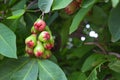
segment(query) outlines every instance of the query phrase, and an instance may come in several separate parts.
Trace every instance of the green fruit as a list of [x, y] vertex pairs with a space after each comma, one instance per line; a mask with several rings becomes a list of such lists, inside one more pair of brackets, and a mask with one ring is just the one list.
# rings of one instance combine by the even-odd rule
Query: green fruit
[[35, 26], [32, 26], [31, 31], [32, 34], [37, 34], [39, 32], [33, 27]]
[[51, 37], [49, 32], [46, 31], [42, 31], [39, 35], [38, 37], [39, 41], [44, 42], [48, 41], [49, 39], [50, 41], [50, 37]]
[[44, 52], [44, 48], [41, 42], [38, 41], [36, 47], [34, 49], [34, 53], [36, 57], [41, 57], [42, 56]]
[[33, 48], [28, 48], [30, 47], [26, 46], [25, 50], [27, 54], [31, 56], [32, 54], [33, 56]]
[[42, 58], [46, 59], [50, 58], [51, 54], [52, 54], [50, 50], [45, 50], [44, 55], [43, 53]]
[[36, 39], [37, 35], [35, 34], [33, 34], [31, 35], [25, 39], [25, 43], [29, 48], [33, 48], [36, 44]]

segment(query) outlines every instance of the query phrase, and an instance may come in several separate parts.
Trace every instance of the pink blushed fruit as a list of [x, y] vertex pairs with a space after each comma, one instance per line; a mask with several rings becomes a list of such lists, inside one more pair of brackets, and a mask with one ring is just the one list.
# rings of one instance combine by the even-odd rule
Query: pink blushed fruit
[[51, 54], [52, 54], [50, 50], [45, 50], [44, 55], [43, 53], [42, 58], [46, 59], [50, 58]]
[[43, 42], [45, 42], [49, 40], [50, 38], [50, 33], [46, 31], [42, 31], [39, 36], [38, 39]]
[[43, 52], [38, 51], [38, 53], [37, 51], [35, 56], [38, 57], [42, 56]]
[[50, 43], [51, 42], [47, 42], [43, 44], [45, 49], [50, 50], [53, 48], [54, 44]]
[[36, 44], [36, 34], [33, 34], [31, 35], [25, 39], [25, 43], [29, 48], [33, 48]]
[[36, 57], [41, 57], [44, 52], [44, 48], [41, 42], [38, 41], [36, 47], [34, 49], [34, 53]]
[[31, 31], [32, 34], [37, 34], [38, 31], [33, 27], [35, 26], [32, 26]]
[[37, 20], [34, 24], [34, 28], [38, 31], [43, 31], [45, 29], [46, 25], [46, 24], [43, 20], [39, 19], [41, 20]]
[[33, 49], [28, 47], [27, 45], [25, 49], [25, 50], [28, 55], [32, 56], [33, 54]]

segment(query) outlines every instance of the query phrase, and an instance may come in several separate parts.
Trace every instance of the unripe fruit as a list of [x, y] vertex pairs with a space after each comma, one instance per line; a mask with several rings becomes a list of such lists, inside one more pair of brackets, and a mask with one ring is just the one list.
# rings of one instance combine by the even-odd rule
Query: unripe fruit
[[30, 35], [28, 38], [25, 39], [25, 43], [29, 48], [33, 48], [36, 44], [36, 36], [38, 35], [35, 34]]
[[32, 34], [37, 34], [38, 31], [33, 27], [35, 26], [32, 26], [31, 31]]
[[51, 54], [52, 54], [50, 50], [45, 50], [44, 55], [43, 53], [42, 58], [46, 59], [50, 58]]
[[41, 57], [42, 56], [44, 52], [44, 48], [41, 42], [38, 41], [36, 47], [34, 49], [34, 53], [36, 57]]
[[33, 56], [33, 48], [28, 48], [30, 47], [26, 46], [25, 50], [27, 54], [31, 56], [32, 54]]
[[48, 50], [51, 50], [54, 46], [54, 40], [52, 36], [51, 36], [50, 40], [44, 43], [43, 44], [44, 48]]
[[68, 5], [65, 9], [65, 12], [70, 15], [71, 14], [72, 14], [77, 10], [79, 6], [78, 2], [74, 1]]
[[39, 38], [38, 36], [39, 41], [45, 42], [49, 40], [50, 38], [50, 33], [46, 31], [42, 31], [39, 36]]
[[39, 19], [41, 20], [37, 20], [34, 24], [34, 28], [39, 31], [43, 31], [45, 29], [46, 25], [46, 24], [43, 20]]
[[43, 42], [43, 45], [45, 49], [50, 50], [53, 48], [54, 44], [53, 44], [49, 42], [45, 42], [44, 44]]

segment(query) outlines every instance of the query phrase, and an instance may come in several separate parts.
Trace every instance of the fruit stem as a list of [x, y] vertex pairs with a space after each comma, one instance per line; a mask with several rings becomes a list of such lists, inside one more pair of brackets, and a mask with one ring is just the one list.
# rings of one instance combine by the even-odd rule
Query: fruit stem
[[44, 17], [44, 13], [43, 11], [41, 17], [43, 18], [41, 18], [43, 21]]

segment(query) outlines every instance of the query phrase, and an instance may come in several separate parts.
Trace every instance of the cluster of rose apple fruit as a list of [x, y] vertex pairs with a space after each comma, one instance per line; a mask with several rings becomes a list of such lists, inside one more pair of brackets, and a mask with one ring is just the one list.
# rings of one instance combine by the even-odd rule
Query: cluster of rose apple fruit
[[42, 19], [37, 19], [31, 29], [31, 33], [32, 33], [30, 36], [25, 39], [26, 48], [25, 49], [26, 53], [30, 56], [34, 56], [40, 58], [44, 58], [45, 59], [50, 57], [51, 55], [51, 49], [53, 48], [54, 44], [54, 40], [50, 30], [48, 26], [46, 25], [45, 21], [41, 20]]

